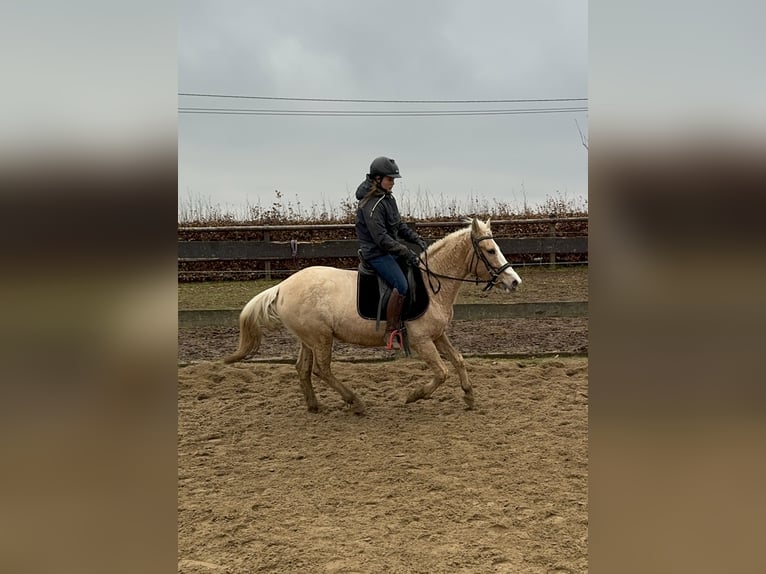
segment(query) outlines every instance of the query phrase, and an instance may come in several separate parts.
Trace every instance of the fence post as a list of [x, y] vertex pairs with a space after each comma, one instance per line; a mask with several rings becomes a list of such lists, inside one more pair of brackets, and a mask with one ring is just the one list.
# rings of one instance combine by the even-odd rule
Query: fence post
[[[271, 264], [270, 260], [265, 260], [265, 276], [266, 280], [271, 280]], [[269, 230], [264, 230], [263, 237], [263, 242], [270, 242], [270, 235]]]
[[[555, 241], [551, 241], [551, 250], [549, 254], [549, 267], [554, 268], [556, 264], [556, 252]], [[550, 214], [549, 217], [551, 220], [549, 223], [549, 233], [551, 237], [555, 239], [556, 235], [556, 214]]]

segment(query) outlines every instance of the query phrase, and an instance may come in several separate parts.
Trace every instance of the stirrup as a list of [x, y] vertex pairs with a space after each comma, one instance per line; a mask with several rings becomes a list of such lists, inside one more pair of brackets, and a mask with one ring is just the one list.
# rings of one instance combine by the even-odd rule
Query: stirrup
[[[386, 341], [386, 349], [390, 351], [404, 348], [403, 336], [402, 329], [396, 329], [387, 334]], [[394, 347], [394, 342], [398, 343], [398, 347]]]

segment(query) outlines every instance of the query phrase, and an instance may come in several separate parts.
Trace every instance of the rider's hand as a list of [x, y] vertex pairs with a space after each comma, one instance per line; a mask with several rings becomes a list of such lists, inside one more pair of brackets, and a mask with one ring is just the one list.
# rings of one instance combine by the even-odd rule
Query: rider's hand
[[421, 250], [422, 251], [426, 251], [428, 246], [426, 242], [421, 238], [420, 237], [417, 241], [417, 244]]
[[414, 252], [410, 250], [406, 258], [408, 264], [413, 267], [418, 268], [420, 264], [420, 259], [418, 255]]

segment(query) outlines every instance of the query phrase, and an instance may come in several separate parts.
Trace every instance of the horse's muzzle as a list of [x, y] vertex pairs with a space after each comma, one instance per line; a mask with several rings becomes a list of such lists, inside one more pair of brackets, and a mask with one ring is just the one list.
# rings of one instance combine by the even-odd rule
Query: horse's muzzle
[[499, 285], [504, 292], [509, 293], [515, 291], [518, 286], [521, 282], [521, 281], [515, 278], [511, 280], [510, 284], [504, 281], [500, 281]]

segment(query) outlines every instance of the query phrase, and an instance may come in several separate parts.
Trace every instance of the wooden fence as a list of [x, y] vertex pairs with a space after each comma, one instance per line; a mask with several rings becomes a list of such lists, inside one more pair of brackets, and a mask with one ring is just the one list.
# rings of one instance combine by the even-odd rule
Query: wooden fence
[[[357, 257], [358, 243], [357, 239], [344, 239], [313, 241], [270, 241], [271, 232], [338, 230], [354, 230], [353, 224], [336, 224], [323, 226], [298, 225], [207, 227], [179, 227], [179, 232], [259, 232], [264, 239], [251, 241], [203, 240], [178, 242], [178, 262], [207, 262], [248, 260], [265, 263], [265, 278], [271, 278], [271, 261], [353, 258]], [[505, 255], [510, 259], [515, 255], [539, 254], [547, 257], [549, 264], [556, 265], [557, 254], [588, 254], [588, 236], [557, 236], [556, 224], [570, 222], [587, 222], [587, 217], [519, 220], [511, 222], [493, 222], [496, 226], [504, 223], [523, 224], [546, 224], [549, 235], [529, 237], [496, 237], [496, 241]], [[457, 228], [466, 226], [464, 222], [423, 222], [415, 224], [416, 230], [426, 227]]]
[[[318, 242], [298, 242], [295, 255], [290, 242], [252, 241], [187, 241], [178, 243], [178, 257], [180, 261], [202, 260], [206, 261], [217, 260], [269, 260], [290, 259], [296, 256], [303, 259], [356, 257], [359, 244], [357, 240], [330, 240]], [[588, 248], [588, 237], [556, 237], [554, 238], [498, 238], [496, 242], [505, 255], [537, 253], [545, 253], [554, 256], [558, 253], [586, 253]]]

